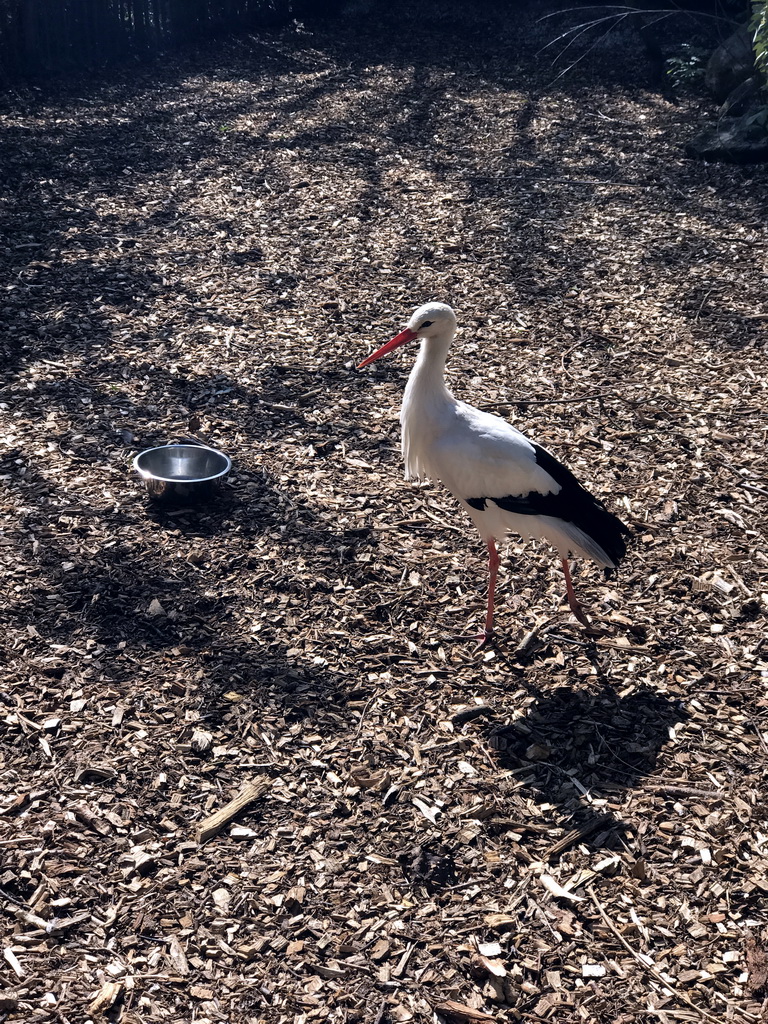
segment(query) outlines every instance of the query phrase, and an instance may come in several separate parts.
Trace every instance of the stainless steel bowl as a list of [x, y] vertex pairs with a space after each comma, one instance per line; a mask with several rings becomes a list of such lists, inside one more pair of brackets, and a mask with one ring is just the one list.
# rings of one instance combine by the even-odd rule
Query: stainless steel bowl
[[152, 448], [142, 452], [133, 460], [133, 466], [143, 480], [150, 496], [154, 499], [194, 503], [206, 500], [218, 491], [231, 470], [231, 460], [223, 452], [200, 445], [179, 443]]

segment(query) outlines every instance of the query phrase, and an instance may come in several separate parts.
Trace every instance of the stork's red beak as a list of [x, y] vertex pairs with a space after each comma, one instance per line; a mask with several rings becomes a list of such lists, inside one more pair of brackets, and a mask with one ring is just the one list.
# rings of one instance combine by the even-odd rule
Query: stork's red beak
[[405, 329], [365, 359], [358, 365], [358, 369], [362, 368], [406, 343], [417, 338], [417, 334], [409, 328]]

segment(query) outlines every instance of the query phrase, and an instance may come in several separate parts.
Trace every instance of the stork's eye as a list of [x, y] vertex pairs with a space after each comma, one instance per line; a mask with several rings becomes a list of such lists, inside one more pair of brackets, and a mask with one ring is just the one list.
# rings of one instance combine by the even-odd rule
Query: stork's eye
[[427, 320], [422, 323], [419, 329], [424, 329], [428, 327], [432, 326], [433, 322]]

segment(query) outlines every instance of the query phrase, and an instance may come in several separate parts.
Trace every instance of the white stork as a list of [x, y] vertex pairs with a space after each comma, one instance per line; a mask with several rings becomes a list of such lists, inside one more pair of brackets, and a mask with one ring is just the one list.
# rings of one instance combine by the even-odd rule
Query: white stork
[[567, 557], [583, 556], [606, 568], [615, 568], [625, 553], [628, 528], [578, 482], [572, 473], [545, 450], [503, 419], [457, 400], [446, 386], [444, 376], [446, 358], [456, 331], [456, 318], [450, 306], [433, 301], [417, 308], [405, 329], [359, 364], [358, 370], [412, 340], [421, 340], [420, 350], [406, 386], [400, 416], [406, 480], [429, 478], [441, 481], [471, 517], [487, 546], [489, 557], [489, 584], [485, 630], [480, 643], [492, 635], [495, 588], [500, 560], [495, 542], [511, 531], [523, 536], [546, 540], [558, 550], [562, 562], [569, 606], [581, 623], [590, 624], [574, 593]]

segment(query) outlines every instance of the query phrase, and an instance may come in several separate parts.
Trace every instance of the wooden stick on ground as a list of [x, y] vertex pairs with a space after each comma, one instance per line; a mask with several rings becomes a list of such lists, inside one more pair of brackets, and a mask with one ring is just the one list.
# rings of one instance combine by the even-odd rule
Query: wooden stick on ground
[[[586, 890], [607, 927], [642, 968], [676, 999], [683, 1003], [696, 1013], [704, 1020], [717, 1024], [721, 1024], [721, 1019], [693, 1002], [689, 997], [664, 978], [659, 970], [647, 963], [640, 953], [636, 951], [618, 930], [598, 899], [592, 887], [587, 886]], [[727, 1005], [738, 1013], [742, 1021], [757, 1022], [758, 1018], [726, 1002]]]
[[271, 787], [272, 781], [265, 776], [260, 776], [246, 784], [236, 796], [223, 807], [209, 816], [199, 825], [196, 838], [198, 843], [202, 845], [219, 832], [248, 805], [263, 796]]

